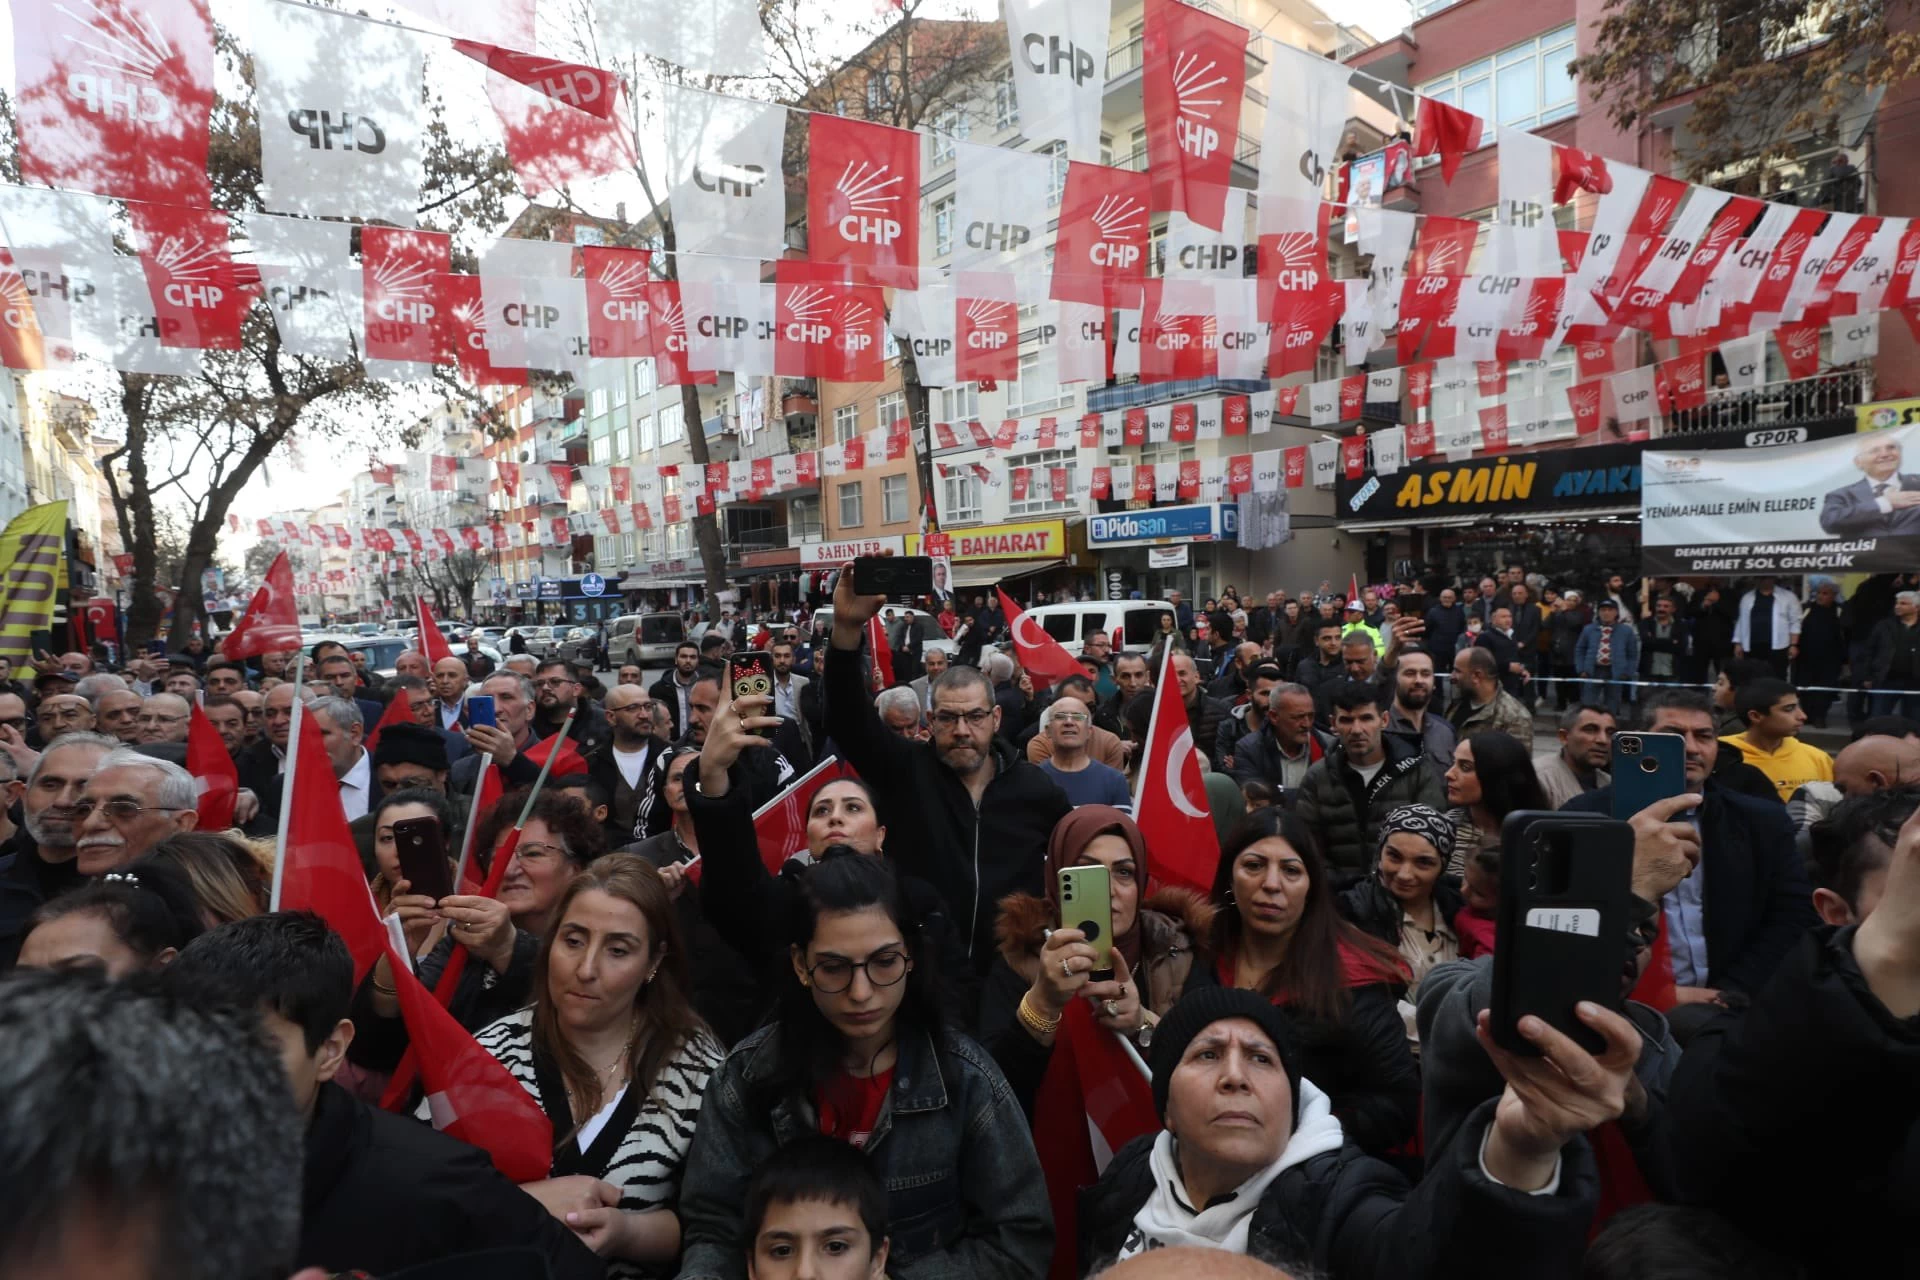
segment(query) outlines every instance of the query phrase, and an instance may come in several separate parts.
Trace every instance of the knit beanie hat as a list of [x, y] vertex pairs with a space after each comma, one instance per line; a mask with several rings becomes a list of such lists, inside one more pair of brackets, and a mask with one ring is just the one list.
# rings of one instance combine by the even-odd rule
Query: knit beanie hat
[[1300, 1083], [1298, 1056], [1289, 1016], [1254, 991], [1211, 985], [1192, 989], [1180, 999], [1154, 1027], [1151, 1048], [1151, 1087], [1157, 1112], [1164, 1121], [1171, 1077], [1192, 1041], [1211, 1023], [1236, 1018], [1250, 1020], [1272, 1039], [1290, 1084], [1293, 1122], [1298, 1124]]

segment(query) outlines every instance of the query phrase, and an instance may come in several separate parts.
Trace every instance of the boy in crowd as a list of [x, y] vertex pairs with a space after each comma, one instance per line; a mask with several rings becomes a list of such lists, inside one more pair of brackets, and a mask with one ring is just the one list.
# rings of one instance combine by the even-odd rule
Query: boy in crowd
[[782, 1146], [762, 1165], [749, 1185], [745, 1203], [744, 1236], [750, 1243], [748, 1280], [883, 1280], [889, 1251], [886, 1192], [859, 1148], [828, 1137], [806, 1137]]
[[1833, 782], [1835, 761], [1825, 751], [1807, 744], [1797, 736], [1807, 719], [1795, 689], [1785, 681], [1769, 677], [1752, 681], [1736, 694], [1735, 707], [1746, 728], [1744, 732], [1722, 737], [1722, 741], [1739, 751], [1745, 762], [1760, 770], [1775, 786], [1783, 803], [1808, 782]]

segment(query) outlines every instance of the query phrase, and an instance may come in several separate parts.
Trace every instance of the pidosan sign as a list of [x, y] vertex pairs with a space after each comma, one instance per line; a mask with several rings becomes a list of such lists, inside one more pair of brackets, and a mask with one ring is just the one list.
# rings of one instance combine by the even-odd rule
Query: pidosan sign
[[[966, 561], [1012, 559], [1062, 559], [1070, 554], [1065, 523], [1062, 519], [1036, 522], [989, 525], [945, 531], [951, 542], [951, 558], [957, 562]], [[917, 534], [907, 536], [907, 554], [919, 554]]]

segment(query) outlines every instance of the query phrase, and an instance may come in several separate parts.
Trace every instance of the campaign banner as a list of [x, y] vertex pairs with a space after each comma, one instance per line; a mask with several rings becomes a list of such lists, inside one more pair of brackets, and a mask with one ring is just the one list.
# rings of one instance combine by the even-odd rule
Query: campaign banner
[[1644, 573], [1660, 575], [1907, 571], [1920, 561], [1920, 425], [1890, 425], [1881, 429], [1809, 443], [1745, 450], [1647, 451], [1642, 468], [1641, 511]]

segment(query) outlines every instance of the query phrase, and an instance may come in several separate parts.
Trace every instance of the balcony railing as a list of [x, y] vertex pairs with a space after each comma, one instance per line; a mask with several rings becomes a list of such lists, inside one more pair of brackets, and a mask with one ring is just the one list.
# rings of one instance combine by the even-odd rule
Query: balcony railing
[[786, 524], [732, 530], [726, 535], [725, 544], [729, 556], [733, 557], [743, 553], [786, 548], [789, 544], [789, 529]]
[[1089, 390], [1087, 394], [1087, 411], [1091, 413], [1146, 406], [1211, 393], [1234, 394], [1251, 394], [1266, 389], [1270, 384], [1263, 380], [1235, 380], [1215, 378], [1150, 383], [1134, 382]]
[[816, 541], [824, 538], [824, 522], [818, 515], [808, 518], [795, 519], [790, 517], [786, 528], [789, 546], [796, 546], [805, 541]]
[[1662, 436], [1674, 436], [1747, 428], [1787, 427], [1836, 418], [1851, 418], [1857, 406], [1868, 401], [1872, 396], [1871, 369], [1847, 368], [1829, 371], [1807, 379], [1769, 383], [1747, 390], [1709, 389], [1707, 406], [1667, 416]]

